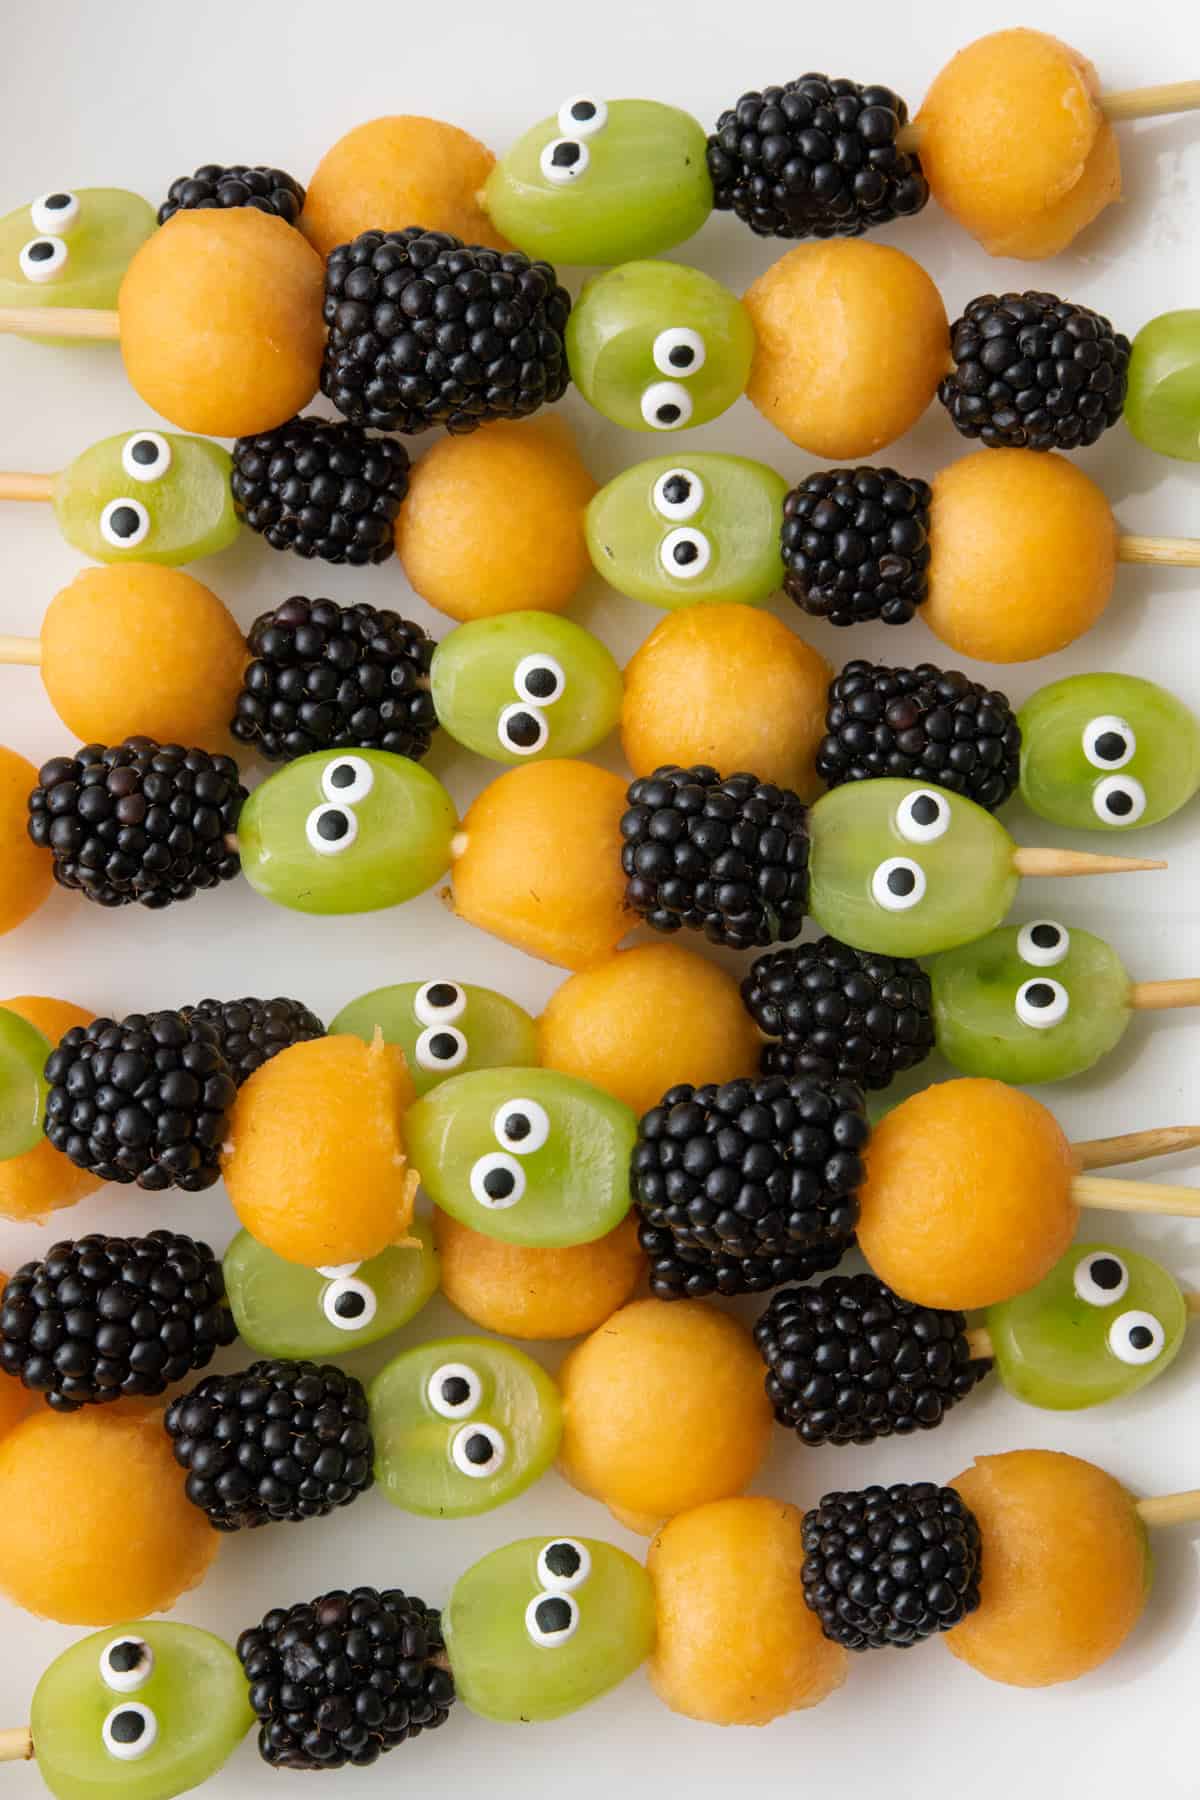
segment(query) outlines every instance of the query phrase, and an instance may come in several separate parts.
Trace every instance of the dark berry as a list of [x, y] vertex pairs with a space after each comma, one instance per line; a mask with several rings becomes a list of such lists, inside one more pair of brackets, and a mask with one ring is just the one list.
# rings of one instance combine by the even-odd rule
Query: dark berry
[[184, 1016], [204, 1022], [212, 1027], [235, 1083], [239, 1086], [256, 1070], [280, 1051], [296, 1044], [322, 1037], [325, 1033], [321, 1020], [299, 1001], [281, 997], [268, 1000], [247, 998], [231, 1001], [203, 1000], [195, 1006], [183, 1009]]
[[757, 958], [741, 989], [750, 1016], [771, 1041], [762, 1048], [761, 1066], [765, 1074], [851, 1080], [868, 1090], [885, 1088], [895, 1075], [922, 1062], [934, 1046], [930, 980], [916, 961], [859, 951], [828, 936]]
[[786, 592], [805, 613], [842, 627], [876, 619], [888, 625], [908, 623], [927, 596], [930, 558], [929, 535], [931, 488], [921, 479], [901, 476], [892, 468], [862, 466], [819, 471], [805, 478], [785, 499], [781, 540]]
[[272, 431], [236, 440], [230, 490], [239, 516], [275, 548], [336, 564], [366, 565], [383, 562], [394, 553], [394, 522], [408, 490], [409, 458], [404, 446], [392, 439], [371, 436], [355, 424], [298, 417]]
[[158, 209], [158, 224], [163, 224], [179, 210], [247, 207], [278, 216], [294, 226], [298, 223], [305, 199], [305, 189], [284, 171], [270, 167], [238, 165], [225, 166], [214, 163], [200, 166], [192, 175], [179, 177], [171, 183], [166, 201]]

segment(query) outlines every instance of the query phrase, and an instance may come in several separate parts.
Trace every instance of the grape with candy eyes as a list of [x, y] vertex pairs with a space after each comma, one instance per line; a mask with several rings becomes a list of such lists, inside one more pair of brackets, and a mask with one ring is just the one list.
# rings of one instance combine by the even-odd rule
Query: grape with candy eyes
[[[132, 256], [156, 228], [155, 209], [139, 195], [119, 189], [83, 188], [74, 190], [52, 190], [0, 220], [0, 307], [65, 307], [110, 310], [116, 307], [118, 290]], [[46, 337], [39, 341], [66, 345], [77, 340]]]
[[433, 700], [439, 723], [461, 744], [480, 755], [508, 764], [553, 757], [574, 757], [594, 748], [610, 734], [620, 718], [623, 692], [621, 670], [608, 648], [584, 628], [552, 613], [524, 611], [476, 620], [459, 626], [436, 646], [430, 673]]
[[1134, 338], [1123, 414], [1132, 435], [1149, 448], [1167, 456], [1190, 461], [1200, 461], [1200, 309], [1183, 309], [1162, 314], [1148, 322]]
[[377, 1028], [387, 1042], [403, 1049], [415, 1093], [421, 1097], [450, 1076], [474, 1070], [534, 1065], [539, 1059], [537, 1027], [532, 1017], [513, 1001], [492, 989], [445, 979], [381, 987], [347, 1004], [330, 1023], [329, 1033], [351, 1033], [370, 1043]]
[[1160, 822], [1182, 807], [1200, 787], [1200, 725], [1185, 705], [1165, 689], [1135, 676], [1104, 673], [1067, 677], [1037, 691], [1017, 715], [1022, 737], [1020, 786], [1023, 799], [1033, 811], [1055, 823], [1081, 830], [1124, 830]]
[[0, 1008], [0, 1161], [21, 1156], [42, 1141], [44, 1107], [47, 1089], [44, 1073], [45, 1065], [54, 1048], [47, 1038], [21, 1015], [8, 1008]]
[[108, 438], [89, 447], [55, 478], [52, 499], [57, 521], [65, 539], [84, 554], [102, 562], [136, 561], [176, 566], [217, 552], [231, 544], [240, 529], [230, 490], [231, 456], [221, 446], [198, 437], [144, 430]]

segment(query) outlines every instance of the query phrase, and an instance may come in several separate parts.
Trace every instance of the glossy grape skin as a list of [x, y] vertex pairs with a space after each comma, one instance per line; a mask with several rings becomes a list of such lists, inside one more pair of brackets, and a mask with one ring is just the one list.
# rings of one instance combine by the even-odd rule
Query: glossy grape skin
[[32, 1149], [42, 1140], [44, 1108], [47, 1086], [44, 1076], [45, 1065], [54, 1047], [43, 1034], [19, 1014], [7, 1008], [0, 1008], [0, 1161], [19, 1156]]
[[1148, 448], [1169, 457], [1200, 462], [1200, 309], [1184, 309], [1161, 314], [1142, 327], [1133, 340], [1123, 417], [1133, 435]]
[[[39, 1773], [56, 1800], [166, 1800], [200, 1785], [220, 1769], [253, 1724], [246, 1679], [233, 1648], [212, 1634], [191, 1626], [152, 1620], [105, 1628], [75, 1643], [46, 1669], [34, 1693], [30, 1720]], [[147, 1707], [153, 1713], [158, 1733], [142, 1754], [131, 1759], [114, 1756], [103, 1743], [102, 1728], [109, 1714], [129, 1704]], [[144, 1641], [154, 1659], [146, 1679], [131, 1689], [113, 1689], [101, 1676], [101, 1657], [108, 1647], [129, 1636]]]
[[[568, 321], [566, 339], [571, 376], [589, 404], [617, 424], [636, 431], [670, 431], [701, 424], [721, 414], [745, 391], [754, 349], [754, 331], [742, 303], [722, 285], [699, 271], [667, 261], [627, 262], [587, 281]], [[703, 340], [704, 362], [689, 375], [682, 366], [669, 373], [656, 366], [653, 349], [661, 333], [669, 331], [693, 331]], [[667, 384], [660, 401], [675, 407], [677, 416], [654, 423], [645, 415], [642, 404]]]
[[[364, 912], [394, 906], [426, 890], [447, 871], [457, 819], [449, 795], [433, 776], [409, 759], [382, 750], [317, 752], [297, 759], [255, 788], [239, 815], [238, 832], [242, 871], [256, 891], [272, 902], [302, 912], [323, 914]], [[306, 832], [310, 822], [328, 809], [353, 816], [337, 820], [347, 828], [330, 855], [314, 850]], [[335, 783], [348, 768], [355, 773], [354, 785], [340, 789]]]
[[[499, 1722], [537, 1722], [558, 1718], [585, 1705], [620, 1683], [639, 1666], [652, 1648], [655, 1626], [653, 1589], [644, 1568], [624, 1552], [599, 1540], [566, 1536], [525, 1539], [496, 1550], [469, 1568], [457, 1581], [441, 1620], [459, 1697], [474, 1713]], [[588, 1573], [569, 1592], [578, 1609], [577, 1629], [560, 1644], [542, 1645], [530, 1637], [526, 1622], [527, 1608], [545, 1591], [538, 1569], [539, 1555], [555, 1544], [579, 1545], [589, 1558]]]
[[[1072, 676], [1046, 686], [1033, 695], [1017, 715], [1022, 735], [1020, 791], [1030, 810], [1057, 824], [1081, 830], [1125, 831], [1161, 822], [1190, 800], [1200, 786], [1200, 724], [1185, 705], [1165, 689], [1135, 676], [1104, 673]], [[1133, 730], [1134, 748], [1127, 756], [1128, 738], [1117, 758], [1092, 762], [1085, 750], [1085, 733], [1094, 720], [1122, 720]], [[1123, 814], [1114, 814], [1104, 802], [1114, 783]]]
[[[623, 696], [622, 671], [607, 647], [583, 627], [553, 613], [524, 610], [464, 623], [441, 640], [435, 650], [430, 671], [433, 699], [439, 723], [463, 746], [491, 760], [507, 764], [580, 755], [602, 743], [619, 721]], [[558, 697], [533, 700], [523, 683], [554, 680]], [[538, 729], [527, 728], [531, 743], [522, 749], [509, 734], [509, 724], [519, 717]]]
[[[533, 1065], [539, 1060], [537, 1022], [510, 998], [485, 987], [436, 979], [428, 983], [410, 982], [377, 989], [347, 1004], [330, 1023], [329, 1034], [352, 1033], [369, 1042], [378, 1028], [387, 1042], [403, 1049], [415, 1092], [419, 1098], [451, 1076], [473, 1070]], [[443, 988], [454, 991], [448, 1006], [438, 1006], [428, 990]], [[441, 1035], [454, 1040], [451, 1056], [438, 1056], [439, 1049], [449, 1049], [433, 1041]]]
[[[403, 1124], [409, 1157], [432, 1201], [459, 1222], [489, 1236], [528, 1247], [561, 1248], [602, 1238], [619, 1224], [630, 1206], [629, 1167], [638, 1125], [632, 1109], [588, 1083], [551, 1071], [528, 1067], [481, 1071], [452, 1077], [408, 1110]], [[482, 1203], [471, 1189], [472, 1173], [482, 1159], [502, 1157], [513, 1173], [520, 1197], [500, 1205]], [[548, 1134], [539, 1147], [523, 1151], [497, 1133], [504, 1110], [519, 1099], [530, 1103]], [[537, 1130], [526, 1141], [536, 1145]], [[475, 1174], [478, 1186], [486, 1168]]]
[[[1182, 1346], [1187, 1326], [1187, 1307], [1177, 1281], [1156, 1262], [1128, 1248], [1077, 1242], [1038, 1285], [1014, 1299], [991, 1306], [985, 1314], [998, 1376], [1012, 1394], [1029, 1404], [1052, 1410], [1077, 1410], [1134, 1393], [1165, 1371]], [[1127, 1363], [1110, 1348], [1109, 1332], [1128, 1313], [1148, 1313], [1162, 1327], [1162, 1347], [1145, 1362]], [[1111, 1259], [1122, 1265], [1129, 1276], [1127, 1289], [1113, 1302], [1085, 1278], [1088, 1265], [1096, 1258]], [[1091, 1300], [1078, 1294], [1075, 1273], [1083, 1269], [1083, 1288], [1094, 1296]]]
[[[36, 228], [29, 203], [0, 219], [0, 307], [62, 307], [110, 310], [115, 308], [121, 280], [134, 253], [156, 228], [155, 210], [140, 196], [120, 189], [84, 188], [69, 190], [81, 205], [74, 221], [51, 234]], [[19, 259], [22, 248], [35, 239], [49, 235], [63, 240], [67, 247], [67, 260], [50, 280], [32, 280], [23, 273]], [[47, 336], [38, 340], [66, 346], [78, 340]]]
[[[169, 445], [170, 464], [157, 479], [133, 479], [121, 462], [125, 446], [150, 435], [146, 432], [126, 432], [91, 445], [54, 479], [53, 506], [62, 536], [83, 554], [106, 564], [133, 561], [177, 566], [220, 551], [232, 543], [240, 528], [230, 489], [232, 458], [224, 448], [205, 439], [171, 433], [155, 433]], [[149, 516], [149, 533], [130, 547], [110, 543], [101, 531], [101, 515], [110, 503], [124, 499], [140, 504]]]
[[[462, 1518], [489, 1511], [519, 1496], [545, 1473], [556, 1457], [562, 1429], [562, 1410], [558, 1386], [530, 1356], [499, 1341], [463, 1335], [421, 1345], [396, 1355], [378, 1374], [369, 1387], [370, 1420], [375, 1446], [374, 1480], [384, 1497], [401, 1510], [434, 1518]], [[467, 1475], [456, 1460], [455, 1447], [466, 1462], [462, 1446], [485, 1425], [497, 1461], [494, 1471]], [[469, 1371], [475, 1387], [448, 1418], [436, 1408], [441, 1370], [460, 1386], [471, 1386], [463, 1371]]]

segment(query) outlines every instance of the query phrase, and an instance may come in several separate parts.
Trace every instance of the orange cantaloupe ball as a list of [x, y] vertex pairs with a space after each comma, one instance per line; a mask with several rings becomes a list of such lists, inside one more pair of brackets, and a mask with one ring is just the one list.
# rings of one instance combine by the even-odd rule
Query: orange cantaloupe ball
[[630, 1299], [647, 1265], [639, 1245], [636, 1222], [631, 1216], [599, 1240], [562, 1249], [518, 1246], [477, 1232], [435, 1210], [434, 1231], [439, 1254], [442, 1293], [464, 1316], [487, 1331], [524, 1340], [554, 1340], [582, 1335], [597, 1328]]
[[854, 239], [804, 243], [779, 258], [743, 296], [758, 340], [746, 395], [765, 417], [798, 446], [816, 456], [838, 461], [871, 455], [908, 431], [926, 410], [950, 364], [950, 331], [943, 301], [929, 276], [912, 258], [897, 249]]
[[673, 1711], [714, 1725], [761, 1726], [787, 1713], [817, 1705], [843, 1684], [849, 1668], [849, 1652], [824, 1636], [818, 1617], [801, 1599], [803, 1515], [794, 1505], [768, 1498], [740, 1497], [711, 1502], [673, 1518], [653, 1541], [646, 1563], [655, 1593], [656, 1642], [647, 1670], [658, 1697]]
[[565, 1413], [559, 1470], [579, 1490], [605, 1502], [622, 1523], [649, 1536], [666, 1519], [695, 1506], [741, 1493], [765, 1458], [772, 1427], [772, 1410], [765, 1391], [763, 1365], [750, 1332], [736, 1319], [704, 1302], [644, 1299], [625, 1306], [567, 1356], [558, 1375]]
[[395, 550], [411, 586], [430, 605], [460, 622], [526, 609], [558, 612], [567, 606], [591, 569], [583, 525], [584, 510], [598, 489], [564, 421], [550, 416], [514, 422], [498, 421], [475, 433], [446, 437], [432, 447], [412, 468], [409, 490], [395, 523]]
[[62, 1623], [99, 1626], [167, 1610], [202, 1580], [221, 1542], [202, 1511], [186, 1499], [184, 1474], [176, 1462], [160, 1409], [117, 1404], [61, 1416], [43, 1408], [0, 1439], [0, 1514], [6, 1523], [0, 1537], [0, 1594], [27, 1611]]
[[983, 661], [1010, 663], [1040, 658], [1068, 646], [1097, 622], [1109, 602], [1117, 566], [1118, 529], [1105, 494], [1076, 464], [1057, 454], [1015, 449], [978, 450], [941, 470], [932, 481], [928, 596], [919, 613], [930, 629], [956, 652]]
[[[6, 1435], [20, 1422], [42, 1406], [41, 1396], [25, 1387], [17, 1377], [0, 1373], [0, 1437]], [[0, 1271], [0, 1298], [8, 1280], [8, 1275]]]
[[736, 977], [706, 958], [678, 944], [668, 942], [634, 946], [585, 971], [571, 975], [551, 997], [538, 1024], [541, 1065], [584, 1079], [619, 1098], [641, 1116], [657, 1105], [667, 1091], [680, 1083], [721, 1083], [756, 1073], [762, 1040], [744, 1006]]
[[625, 904], [626, 879], [621, 867], [620, 820], [626, 808], [626, 785], [619, 776], [578, 760], [553, 759], [514, 768], [489, 784], [472, 804], [452, 845], [453, 905], [458, 916], [536, 957], [572, 969], [584, 969], [608, 957], [638, 921]]
[[324, 154], [308, 185], [300, 227], [323, 257], [366, 230], [398, 230], [415, 225], [452, 234], [473, 245], [510, 249], [480, 206], [479, 196], [496, 161], [492, 151], [453, 124], [417, 115], [391, 115], [371, 120], [349, 131]]
[[[31, 1149], [15, 1157], [0, 1161], [0, 1217], [20, 1222], [43, 1223], [51, 1213], [74, 1205], [104, 1184], [91, 1173], [76, 1166], [44, 1138]], [[43, 996], [21, 996], [0, 1001], [0, 1007], [18, 1013], [55, 1047], [68, 1030], [90, 1024], [96, 1014], [67, 1001]]]
[[[701, 605], [668, 612], [626, 667], [621, 729], [624, 754], [635, 776], [645, 776], [666, 763], [715, 766], [723, 776], [746, 770], [812, 800], [819, 789], [814, 757], [824, 733], [831, 668], [822, 656], [773, 614], [745, 605]], [[730, 694], [754, 695], [752, 705], [730, 705]]]
[[1026, 1093], [993, 1079], [962, 1078], [930, 1086], [898, 1105], [875, 1127], [868, 1147], [866, 1179], [860, 1190], [859, 1245], [876, 1275], [903, 1298], [928, 1307], [964, 1310], [987, 1306], [1016, 1296], [1037, 1284], [1065, 1252], [1075, 1232], [1079, 1211], [1070, 1191], [1077, 1166], [1070, 1144], [1050, 1112]]
[[28, 760], [13, 750], [0, 746], [0, 841], [4, 846], [3, 874], [0, 878], [0, 936], [16, 928], [41, 906], [48, 896], [53, 882], [51, 853], [35, 845], [28, 836], [28, 798], [38, 782], [37, 770]]
[[1151, 1569], [1146, 1530], [1126, 1489], [1100, 1468], [1067, 1454], [1031, 1449], [981, 1457], [951, 1483], [978, 1520], [983, 1543], [979, 1607], [945, 1635], [946, 1646], [955, 1656], [992, 1680], [1023, 1687], [1042, 1687], [1079, 1678], [1113, 1655], [1137, 1623], [1148, 1597]]
[[404, 1054], [378, 1036], [371, 1044], [351, 1035], [336, 1035], [291, 1046], [268, 1061], [241, 1086], [228, 1123], [223, 1172], [228, 1194], [242, 1224], [258, 1241], [288, 1261], [315, 1267], [369, 1259], [404, 1239], [412, 1217], [417, 1178], [406, 1162], [401, 1116], [415, 1097]]
[[1115, 133], [1097, 105], [1100, 82], [1091, 62], [1057, 38], [1029, 28], [1014, 28], [984, 36], [958, 53], [936, 78], [916, 118], [922, 168], [938, 201], [992, 254], [1032, 260], [1060, 253], [1105, 206], [1121, 197], [1121, 171]]
[[147, 239], [129, 264], [118, 295], [122, 355], [130, 383], [148, 405], [182, 430], [217, 437], [235, 437], [269, 431], [303, 410], [317, 390], [324, 347], [323, 262], [300, 232], [281, 218], [243, 207], [180, 211]]

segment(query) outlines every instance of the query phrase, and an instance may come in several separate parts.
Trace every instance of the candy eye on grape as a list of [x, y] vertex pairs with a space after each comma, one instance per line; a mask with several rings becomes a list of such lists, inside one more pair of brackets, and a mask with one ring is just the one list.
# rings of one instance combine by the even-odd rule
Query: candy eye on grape
[[1021, 794], [1032, 810], [1051, 821], [1078, 829], [1120, 830], [1160, 822], [1183, 806], [1200, 786], [1200, 726], [1190, 711], [1170, 692], [1141, 678], [1116, 674], [1071, 676], [1037, 691], [1021, 710]]
[[133, 254], [155, 229], [155, 210], [140, 196], [118, 189], [54, 190], [0, 219], [0, 307], [46, 306], [109, 309], [115, 307], [120, 283]]
[[329, 1027], [332, 1033], [351, 1033], [370, 1043], [377, 1028], [387, 1042], [403, 1049], [416, 1094], [424, 1095], [449, 1076], [473, 1070], [529, 1066], [538, 1060], [537, 1029], [533, 1018], [512, 1000], [490, 989], [445, 979], [415, 982], [377, 989], [351, 1002], [339, 1012]]
[[484, 757], [511, 764], [540, 757], [572, 757], [596, 747], [617, 726], [623, 697], [621, 670], [607, 647], [585, 629], [555, 614], [529, 611], [504, 614], [460, 625], [437, 645], [431, 665], [432, 695], [439, 722], [459, 742]]
[[52, 480], [51, 497], [57, 523], [65, 539], [85, 555], [102, 562], [139, 561], [175, 566], [215, 553], [232, 542], [240, 528], [230, 488], [232, 460], [227, 450], [202, 438], [140, 430], [108, 438], [89, 447]]

